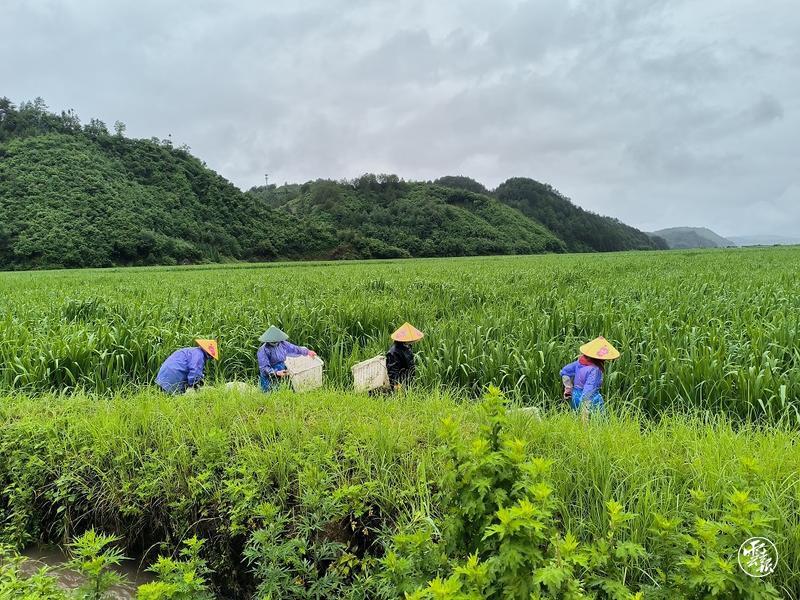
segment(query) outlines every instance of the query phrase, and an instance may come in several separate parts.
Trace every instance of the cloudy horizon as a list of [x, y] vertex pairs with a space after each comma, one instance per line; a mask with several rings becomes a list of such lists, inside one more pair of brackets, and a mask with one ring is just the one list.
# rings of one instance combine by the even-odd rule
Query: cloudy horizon
[[791, 236], [800, 230], [800, 173], [796, 140], [800, 127], [800, 5], [786, 0], [771, 2], [709, 0], [703, 3], [660, 0], [442, 2], [400, 1], [270, 3], [250, 1], [231, 5], [211, 0], [181, 3], [5, 0], [0, 21], [0, 94], [17, 103], [41, 96], [54, 112], [73, 108], [85, 124], [91, 117], [126, 123], [129, 137], [163, 137], [191, 147], [193, 153], [242, 189], [262, 184], [267, 173], [270, 183], [352, 178], [367, 172], [394, 173], [406, 179], [434, 179], [443, 175], [467, 175], [492, 188], [512, 176], [530, 177], [553, 185], [578, 205], [648, 231], [675, 226], [706, 226], [723, 235], [773, 234]]

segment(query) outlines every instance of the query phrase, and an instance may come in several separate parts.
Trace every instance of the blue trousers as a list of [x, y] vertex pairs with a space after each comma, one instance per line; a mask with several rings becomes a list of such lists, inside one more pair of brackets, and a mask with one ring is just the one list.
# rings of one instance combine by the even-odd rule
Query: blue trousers
[[[263, 392], [268, 392], [276, 388], [280, 383], [280, 379], [276, 376], [265, 376], [262, 372], [259, 377], [260, 387]], [[286, 367], [285, 363], [281, 362], [272, 366], [275, 371], [285, 370]]]
[[[595, 391], [588, 400], [590, 410], [596, 410], [601, 411], [604, 407], [603, 399], [599, 391]], [[574, 410], [580, 410], [583, 399], [583, 390], [575, 387], [572, 392], [572, 396], [571, 405]]]

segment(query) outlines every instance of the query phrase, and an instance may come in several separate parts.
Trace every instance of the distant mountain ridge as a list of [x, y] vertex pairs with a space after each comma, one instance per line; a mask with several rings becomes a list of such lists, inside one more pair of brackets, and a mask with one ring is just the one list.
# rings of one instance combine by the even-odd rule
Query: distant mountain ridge
[[348, 181], [320, 180], [281, 186], [262, 186], [243, 192], [191, 154], [188, 147], [173, 147], [171, 140], [127, 138], [124, 124], [116, 122], [113, 134], [102, 121], [92, 119], [84, 125], [72, 111], [52, 113], [41, 98], [15, 106], [8, 98], [0, 98], [0, 269], [61, 268], [241, 261], [390, 258], [603, 251], [668, 248], [666, 242], [613, 219], [582, 210], [549, 185], [528, 178], [511, 178], [492, 191], [467, 176], [447, 176], [434, 181], [406, 181], [395, 175], [367, 175]]
[[355, 180], [342, 182], [319, 180], [300, 185], [252, 187], [247, 193], [262, 200], [268, 206], [279, 209], [299, 218], [312, 217], [347, 235], [350, 245], [339, 258], [370, 251], [374, 257], [408, 256], [441, 256], [551, 252], [580, 252], [667, 249], [666, 243], [611, 218], [596, 215], [577, 207], [550, 186], [527, 178], [510, 178], [492, 192], [476, 181], [464, 176], [445, 176], [432, 182], [404, 181], [393, 175], [366, 175]]
[[717, 248], [734, 247], [738, 245], [735, 242], [719, 235], [707, 228], [703, 227], [674, 227], [655, 231], [650, 234], [666, 241], [670, 249], [713, 248]]
[[794, 237], [774, 235], [747, 235], [743, 236], [729, 236], [729, 239], [740, 246], [757, 246], [762, 245], [766, 246], [773, 245], [800, 245], [800, 237]]

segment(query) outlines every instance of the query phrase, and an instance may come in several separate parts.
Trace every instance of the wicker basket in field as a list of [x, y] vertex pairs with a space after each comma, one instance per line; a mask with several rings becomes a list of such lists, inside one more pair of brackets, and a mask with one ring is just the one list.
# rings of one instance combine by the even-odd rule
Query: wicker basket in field
[[318, 357], [300, 356], [298, 357], [286, 357], [285, 363], [290, 376], [291, 385], [295, 392], [300, 392], [312, 390], [321, 387], [323, 383], [323, 370], [324, 362]]
[[361, 362], [353, 366], [351, 370], [353, 377], [355, 390], [359, 392], [369, 391], [389, 386], [389, 381], [385, 356], [381, 355]]

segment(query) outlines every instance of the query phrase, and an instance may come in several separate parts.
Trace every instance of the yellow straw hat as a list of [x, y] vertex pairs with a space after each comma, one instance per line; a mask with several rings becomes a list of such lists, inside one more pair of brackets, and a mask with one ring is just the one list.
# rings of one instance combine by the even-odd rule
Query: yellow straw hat
[[620, 357], [620, 352], [611, 345], [604, 337], [601, 336], [585, 344], [580, 347], [580, 352], [584, 355], [593, 358], [603, 360], [613, 360]]
[[415, 342], [420, 340], [424, 337], [423, 333], [407, 322], [405, 322], [402, 326], [395, 331], [391, 336], [392, 340], [400, 342]]
[[219, 353], [218, 346], [216, 340], [210, 339], [196, 339], [195, 341], [197, 345], [210, 355], [214, 360], [219, 360]]

